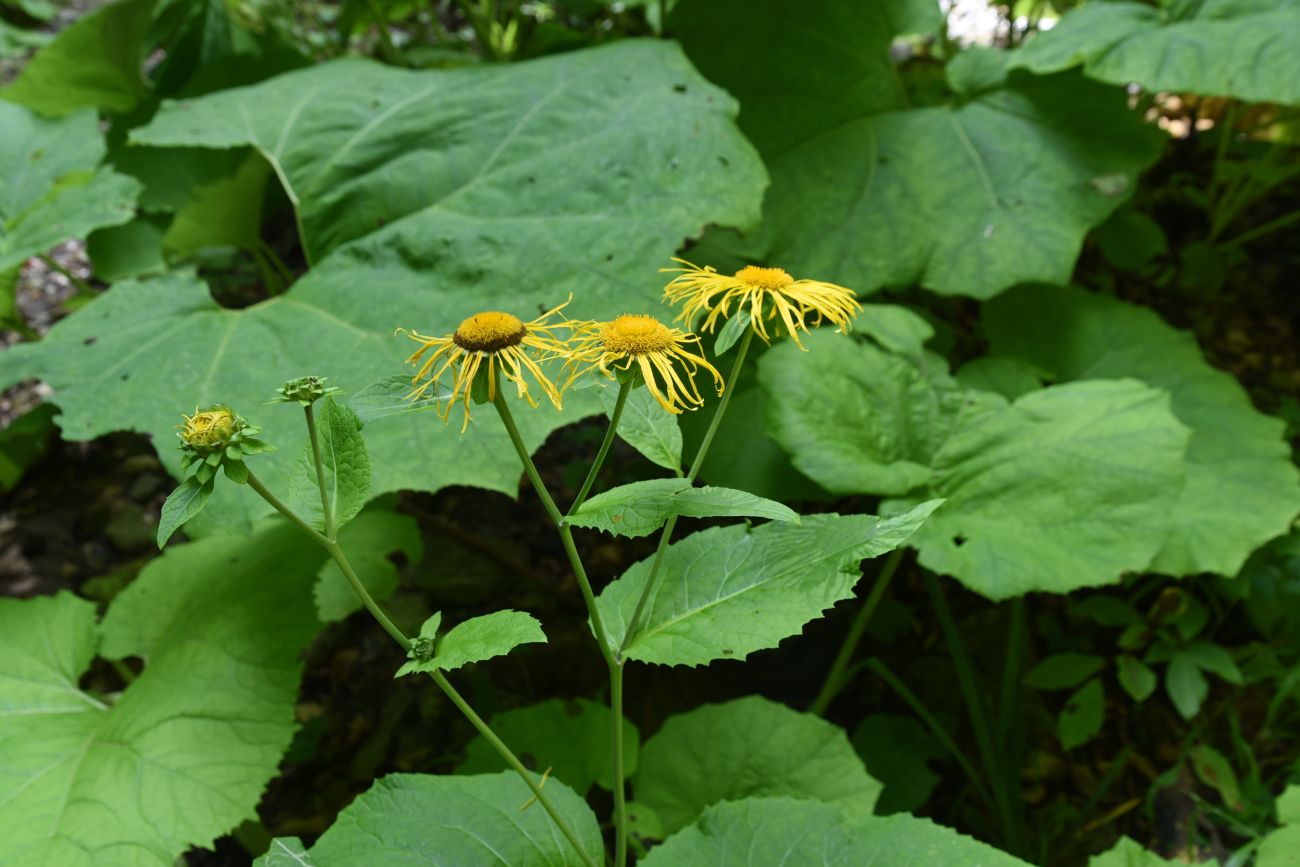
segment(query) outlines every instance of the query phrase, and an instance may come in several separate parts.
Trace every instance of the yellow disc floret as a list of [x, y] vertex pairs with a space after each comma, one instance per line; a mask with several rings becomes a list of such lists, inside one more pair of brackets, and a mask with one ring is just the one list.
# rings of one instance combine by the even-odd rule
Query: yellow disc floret
[[799, 331], [808, 332], [809, 322], [816, 327], [824, 320], [836, 325], [841, 332], [847, 332], [852, 320], [861, 309], [853, 290], [823, 281], [796, 279], [781, 268], [746, 266], [728, 278], [711, 267], [700, 267], [680, 259], [674, 259], [685, 267], [662, 270], [678, 274], [665, 286], [665, 299], [671, 303], [683, 302], [684, 306], [678, 320], [692, 323], [697, 315], [704, 314], [703, 331], [712, 331], [719, 320], [730, 317], [734, 305], [736, 315], [747, 314], [754, 333], [769, 342], [768, 321], [777, 319], [791, 338], [802, 348]]
[[564, 387], [570, 387], [579, 377], [593, 369], [598, 369], [606, 375], [613, 375], [611, 368], [626, 372], [635, 369], [639, 372], [651, 394], [664, 409], [674, 414], [703, 405], [703, 399], [694, 382], [694, 374], [702, 367], [712, 374], [719, 395], [723, 387], [722, 377], [708, 361], [688, 348], [699, 343], [698, 336], [668, 326], [649, 315], [627, 314], [606, 322], [575, 322], [566, 357], [570, 373]]
[[[439, 415], [446, 422], [453, 405], [460, 401], [464, 408], [463, 432], [471, 421], [470, 405], [473, 400], [474, 384], [480, 370], [484, 370], [487, 400], [495, 400], [498, 374], [516, 385], [518, 395], [536, 407], [524, 374], [529, 374], [558, 410], [561, 404], [559, 391], [537, 363], [547, 357], [566, 354], [565, 342], [553, 336], [552, 330], [562, 326], [548, 323], [549, 318], [567, 305], [568, 301], [526, 324], [514, 315], [499, 311], [480, 312], [464, 319], [450, 336], [428, 336], [402, 329], [397, 331], [422, 344], [406, 361], [421, 365], [412, 380], [413, 389], [407, 398], [418, 401], [432, 388], [439, 402]], [[440, 381], [450, 371], [453, 377], [450, 394], [438, 393]]]
[[235, 432], [236, 422], [234, 414], [226, 407], [216, 406], [202, 412], [196, 407], [193, 417], [182, 414], [185, 424], [177, 426], [180, 430], [179, 436], [186, 445], [198, 450], [212, 450], [224, 446]]
[[462, 321], [452, 336], [452, 340], [460, 347], [468, 351], [491, 352], [519, 344], [528, 332], [522, 320], [508, 313], [497, 311], [489, 311], [476, 314]]

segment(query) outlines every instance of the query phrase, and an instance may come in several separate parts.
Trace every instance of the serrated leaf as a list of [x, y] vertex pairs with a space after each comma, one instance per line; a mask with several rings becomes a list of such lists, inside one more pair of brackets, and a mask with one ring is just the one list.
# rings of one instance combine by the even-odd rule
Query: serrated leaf
[[[408, 515], [376, 510], [363, 512], [339, 531], [338, 542], [363, 584], [374, 599], [381, 602], [389, 598], [397, 588], [397, 568], [389, 558], [391, 554], [400, 552], [408, 562], [419, 563], [423, 554], [423, 545], [418, 525], [414, 519]], [[320, 569], [314, 591], [314, 598], [319, 618], [326, 623], [340, 620], [362, 607], [362, 603], [336, 563], [330, 558]]]
[[[547, 642], [540, 624], [533, 616], [519, 611], [503, 610], [469, 619], [455, 626], [437, 641], [433, 658], [427, 661], [412, 660], [403, 665], [394, 676], [402, 676], [415, 672], [427, 672], [436, 670], [451, 671], [471, 663], [482, 661], [506, 654], [521, 644]], [[436, 620], [429, 618], [434, 625], [428, 632], [436, 632]], [[426, 629], [422, 628], [421, 635], [427, 638]]]
[[[635, 305], [658, 305], [652, 270], [706, 223], [743, 224], [756, 218], [764, 175], [753, 149], [733, 126], [734, 102], [701, 79], [671, 43], [626, 40], [604, 47], [514, 64], [416, 73], [357, 61], [331, 63], [162, 110], [150, 136], [226, 147], [251, 137], [239, 114], [248, 111], [255, 136], [297, 195], [313, 251], [351, 239], [283, 294], [242, 310], [221, 309], [203, 283], [186, 275], [119, 285], [56, 325], [43, 341], [0, 352], [0, 381], [40, 376], [57, 392], [64, 437], [83, 440], [111, 430], [134, 428], [165, 442], [180, 410], [219, 399], [250, 414], [283, 379], [314, 370], [350, 393], [380, 378], [402, 373], [413, 342], [392, 333], [398, 325], [442, 335], [485, 305], [529, 317], [575, 293], [574, 315], [607, 319]], [[476, 414], [474, 429], [463, 437], [427, 412], [384, 419], [365, 432], [376, 473], [372, 493], [467, 484], [516, 495], [521, 471], [504, 430], [490, 409]], [[572, 391], [559, 415], [548, 406], [516, 415], [527, 446], [534, 449], [556, 428], [597, 410], [597, 399]], [[302, 421], [291, 412], [261, 411], [254, 420], [272, 443], [301, 443]], [[285, 490], [297, 450], [259, 457], [255, 472], [273, 490]], [[217, 491], [221, 516], [254, 518], [270, 510], [255, 498]], [[177, 456], [164, 449], [163, 460], [174, 473]], [[490, 92], [494, 111], [480, 110]]]
[[[345, 808], [308, 853], [318, 867], [345, 867], [364, 864], [368, 867], [397, 867], [428, 862], [433, 852], [436, 862], [461, 867], [583, 867], [585, 862], [556, 828], [546, 812], [535, 804], [523, 810], [533, 793], [513, 772], [473, 776], [442, 776], [389, 773]], [[603, 843], [595, 815], [582, 799], [560, 781], [548, 781], [545, 791], [592, 859], [600, 861]]]
[[929, 481], [933, 456], [950, 432], [954, 418], [963, 401], [962, 391], [941, 370], [928, 377], [913, 361], [822, 328], [805, 337], [808, 353], [788, 341], [765, 353], [759, 361], [759, 378], [767, 399], [766, 416], [771, 436], [785, 448], [797, 469], [835, 493], [905, 494]]
[[61, 115], [80, 108], [91, 107], [122, 114], [133, 108], [146, 94], [143, 70], [146, 32], [150, 24], [155, 0], [120, 0], [94, 10], [76, 19], [30, 61], [14, 83], [0, 91], [0, 98], [27, 106], [44, 114]]
[[[608, 706], [584, 699], [552, 699], [541, 703], [496, 714], [488, 721], [493, 731], [538, 772], [550, 769], [552, 778], [559, 779], [581, 794], [585, 794], [593, 784], [598, 783], [607, 790], [612, 788], [611, 754], [601, 746], [610, 742], [611, 714]], [[479, 735], [466, 748], [464, 761], [455, 768], [459, 774], [474, 774], [501, 771], [507, 764], [488, 742]], [[625, 777], [634, 774], [638, 764], [640, 737], [636, 727], [625, 719], [623, 729]]]
[[1101, 670], [1106, 665], [1106, 659], [1095, 655], [1075, 653], [1060, 653], [1046, 657], [1025, 675], [1025, 684], [1037, 689], [1066, 689], [1076, 687]]
[[276, 521], [253, 538], [217, 537], [169, 549], [146, 567], [114, 601], [100, 628], [102, 655], [113, 660], [135, 655], [145, 660], [145, 668], [111, 706], [77, 687], [95, 652], [94, 606], [70, 596], [0, 601], [0, 641], [6, 661], [0, 731], [4, 761], [0, 779], [0, 833], [7, 863], [88, 867], [93, 864], [170, 865], [191, 847], [205, 847], [250, 817], [297, 727], [294, 710], [302, 664], [297, 655], [318, 629], [308, 598], [310, 582], [323, 554], [295, 528]]
[[610, 489], [585, 501], [576, 513], [566, 518], [566, 523], [577, 526], [595, 528], [616, 535], [635, 537], [648, 535], [659, 528], [673, 515], [698, 518], [717, 517], [752, 517], [797, 523], [800, 516], [782, 504], [733, 489], [707, 486], [697, 487], [688, 479], [668, 478], [636, 482]]
[[[366, 503], [370, 494], [372, 476], [367, 444], [361, 432], [361, 421], [349, 406], [330, 396], [316, 402], [314, 410], [327, 496], [330, 502], [335, 528], [341, 528], [357, 514]], [[319, 530], [326, 528], [313, 450], [309, 441], [299, 453], [294, 474], [290, 477], [289, 502], [291, 508]]]
[[[672, 665], [699, 665], [718, 659], [743, 659], [752, 651], [773, 647], [793, 635], [835, 603], [850, 597], [860, 574], [858, 562], [891, 551], [907, 540], [940, 504], [934, 500], [894, 517], [820, 515], [804, 517], [800, 524], [770, 523], [754, 529], [738, 526], [706, 529], [669, 546], [655, 591], [645, 607], [641, 628], [624, 650], [624, 656], [641, 661]], [[635, 564], [602, 591], [596, 600], [612, 647], [620, 647], [646, 581], [652, 557]]]
[[[1159, 156], [1160, 136], [1127, 106], [1123, 89], [1098, 84], [1072, 72], [1048, 77], [999, 74], [951, 104], [908, 108], [908, 99], [889, 54], [892, 38], [918, 25], [937, 27], [938, 7], [928, 2], [877, 3], [862, 7], [824, 0], [801, 5], [799, 28], [784, 27], [782, 0], [683, 0], [675, 8], [673, 31], [702, 72], [741, 99], [741, 126], [759, 146], [772, 177], [759, 233], [733, 246], [745, 261], [761, 261], [868, 293], [881, 287], [919, 284], [940, 293], [988, 298], [1021, 281], [1068, 281], [1086, 233], [1125, 201], [1090, 184], [1094, 178], [1111, 177], [1132, 190], [1138, 173]], [[748, 62], [761, 44], [764, 63]]]
[[1253, 102], [1300, 103], [1300, 57], [1293, 48], [1300, 40], [1300, 8], [1288, 0], [1256, 0], [1248, 3], [1214, 0], [1208, 3], [1185, 4], [1194, 14], [1175, 17], [1169, 10], [1131, 1], [1083, 5], [1068, 11], [1052, 29], [1039, 33], [1014, 55], [1013, 64], [1042, 73], [1082, 64], [1088, 76], [1118, 85], [1138, 84], [1150, 91], [1190, 92], [1210, 96], [1230, 96]]
[[1067, 592], [1077, 588], [1115, 582], [1124, 572], [1143, 569], [1163, 544], [1182, 479], [1182, 458], [1189, 432], [1170, 412], [1168, 395], [1132, 380], [1069, 383], [1027, 394], [1010, 404], [985, 403], [966, 409], [935, 459], [930, 492], [949, 500], [912, 540], [925, 567], [956, 577], [969, 588], [994, 600], [1034, 591]]
[[1140, 702], [1144, 701], [1154, 693], [1158, 681], [1155, 672], [1142, 662], [1130, 655], [1124, 654], [1116, 657], [1117, 675], [1119, 682], [1126, 692], [1136, 701]]
[[1058, 735], [1064, 748], [1068, 750], [1079, 746], [1095, 737], [1101, 730], [1104, 720], [1105, 703], [1104, 698], [1104, 689], [1100, 679], [1094, 678], [1070, 696], [1058, 720]]
[[1167, 693], [1180, 715], [1185, 719], [1190, 719], [1198, 713], [1203, 702], [1208, 693], [1208, 682], [1197, 665], [1189, 656], [1175, 653], [1168, 666], [1165, 677], [1165, 685]]
[[968, 865], [972, 867], [1025, 867], [1026, 862], [928, 820], [900, 814], [888, 817], [862, 816], [849, 820], [836, 806], [784, 798], [750, 798], [709, 807], [696, 824], [679, 832], [652, 850], [643, 863], [644, 867], [752, 867], [756, 864], [781, 863], [803, 867], [917, 867], [921, 865]]
[[[626, 400], [617, 435], [656, 465], [680, 472], [681, 468], [682, 436], [676, 416], [664, 410], [645, 387], [631, 391]], [[617, 400], [617, 387], [607, 385], [598, 391], [599, 399], [604, 407], [607, 416], [611, 416]]]
[[203, 484], [194, 476], [189, 476], [169, 494], [162, 506], [156, 540], [159, 548], [163, 547], [174, 533], [204, 508], [213, 490], [213, 480]]
[[704, 809], [717, 803], [758, 796], [779, 796], [827, 802], [849, 813], [870, 814], [883, 787], [869, 775], [842, 730], [812, 714], [799, 712], [758, 696], [750, 696], [724, 703], [708, 705], [669, 718], [657, 734], [644, 744], [642, 768], [634, 782], [637, 799], [655, 811], [670, 834], [694, 822]]
[[1173, 328], [1149, 310], [1076, 289], [1030, 287], [1014, 290], [986, 306], [982, 315], [994, 352], [1026, 359], [1063, 380], [1133, 377], [1170, 393], [1174, 415], [1192, 431], [1185, 462], [1185, 479], [1172, 510], [1172, 528], [1150, 568], [1165, 574], [1184, 575], [1208, 571], [1235, 576], [1249, 554], [1267, 540], [1285, 532], [1300, 508], [1300, 473], [1291, 461], [1282, 421], [1257, 412], [1242, 386], [1229, 374], [1207, 365], [1191, 335]]

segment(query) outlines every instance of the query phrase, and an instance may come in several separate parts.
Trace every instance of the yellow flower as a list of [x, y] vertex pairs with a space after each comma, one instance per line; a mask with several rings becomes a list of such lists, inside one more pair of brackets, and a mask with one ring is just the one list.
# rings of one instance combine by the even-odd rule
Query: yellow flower
[[193, 417], [182, 414], [184, 425], [178, 425], [179, 435], [185, 445], [200, 451], [210, 451], [224, 446], [235, 432], [236, 420], [234, 413], [224, 406], [217, 405], [201, 412], [196, 406]]
[[[651, 315], [622, 315], [609, 322], [575, 322], [566, 355], [571, 373], [564, 387], [568, 387], [581, 375], [597, 367], [609, 376], [611, 366], [627, 372], [635, 364], [639, 369], [650, 392], [664, 409], [675, 414], [700, 406], [704, 402], [694, 382], [694, 374], [702, 367], [713, 376], [717, 390], [721, 395], [724, 385], [723, 378], [707, 360], [686, 348], [700, 342], [697, 336], [665, 325]], [[680, 374], [674, 364], [682, 367]]]
[[401, 329], [397, 331], [423, 344], [406, 361], [412, 365], [424, 361], [412, 379], [413, 391], [406, 397], [411, 400], [419, 399], [430, 387], [435, 387], [449, 370], [454, 374], [452, 392], [446, 403], [440, 405], [439, 416], [447, 422], [452, 407], [460, 400], [464, 407], [463, 433], [471, 420], [470, 407], [475, 380], [482, 368], [486, 367], [486, 384], [488, 400], [495, 400], [498, 369], [507, 381], [515, 383], [518, 395], [536, 407], [524, 375], [529, 373], [558, 410], [561, 405], [559, 390], [546, 376], [528, 349], [556, 355], [564, 354], [565, 343], [551, 334], [557, 325], [547, 323], [547, 319], [567, 305], [568, 301], [526, 324], [514, 315], [498, 311], [480, 312], [462, 321], [453, 334], [445, 337], [432, 337]]
[[[813, 317], [812, 325], [819, 325], [825, 320], [835, 324], [842, 333], [849, 329], [852, 319], [861, 309], [853, 290], [826, 282], [805, 279], [795, 280], [783, 269], [746, 266], [729, 278], [710, 267], [701, 268], [682, 259], [673, 259], [686, 267], [661, 271], [679, 274], [665, 286], [665, 299], [671, 303], [686, 302], [678, 319], [690, 323], [699, 313], [708, 313], [700, 330], [712, 332], [719, 318], [730, 317], [733, 302], [738, 315], [747, 310], [753, 331], [767, 343], [769, 336], [765, 320], [779, 317], [787, 333], [803, 349], [798, 330], [808, 331], [808, 318]], [[772, 303], [764, 316], [765, 304], [768, 300]]]

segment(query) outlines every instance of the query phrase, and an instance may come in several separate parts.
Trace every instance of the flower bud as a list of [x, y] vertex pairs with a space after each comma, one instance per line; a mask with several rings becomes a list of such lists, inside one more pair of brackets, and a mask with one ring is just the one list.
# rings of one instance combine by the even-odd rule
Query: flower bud
[[279, 395], [270, 402], [274, 403], [285, 402], [283, 403], [295, 402], [304, 407], [308, 406], [325, 396], [341, 391], [336, 387], [326, 386], [327, 379], [323, 377], [307, 376], [287, 381], [277, 391]]

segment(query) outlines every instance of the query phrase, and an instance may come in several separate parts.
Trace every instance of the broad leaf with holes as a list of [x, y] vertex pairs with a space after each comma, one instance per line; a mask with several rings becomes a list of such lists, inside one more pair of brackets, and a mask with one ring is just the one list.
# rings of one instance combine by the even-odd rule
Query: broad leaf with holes
[[0, 101], [0, 236], [0, 276], [16, 268], [26, 259], [73, 237], [83, 237], [95, 228], [123, 223], [131, 219], [140, 185], [133, 179], [98, 166], [106, 151], [93, 111], [84, 111], [56, 120], [40, 118], [24, 108]]
[[1183, 481], [1183, 457], [1190, 432], [1171, 413], [1168, 394], [1132, 380], [1079, 382], [1032, 392], [1009, 404], [997, 399], [967, 406], [956, 421], [952, 434], [935, 456], [929, 492], [949, 500], [911, 541], [925, 567], [956, 577], [971, 589], [995, 600], [1033, 591], [1060, 592], [1117, 581], [1124, 572], [1145, 569], [1168, 535], [1173, 507]]
[[[294, 708], [301, 665], [298, 654], [318, 628], [310, 600], [310, 585], [323, 554], [297, 530], [277, 521], [252, 538], [218, 537], [170, 549], [118, 596], [97, 630], [94, 605], [67, 594], [24, 601], [0, 600], [0, 638], [6, 659], [0, 713], [0, 832], [8, 863], [88, 867], [100, 864], [170, 865], [190, 847], [205, 846], [255, 814], [254, 809], [296, 729]], [[135, 655], [146, 659], [145, 669], [112, 704], [77, 687], [97, 650], [111, 660]]]
[[1207, 2], [1158, 6], [1134, 2], [1089, 3], [1070, 10], [1053, 29], [1038, 33], [1016, 54], [1014, 64], [1038, 72], [1050, 72], [1081, 64], [1089, 77], [1119, 85], [1137, 84], [1150, 91], [1188, 92], [1212, 96], [1230, 96], [1250, 101], [1300, 104], [1300, 6], [1290, 0], [1207, 0]]
[[[278, 838], [259, 864], [269, 867], [307, 864], [316, 867], [400, 867], [431, 862], [466, 867], [582, 867], [586, 862], [558, 830], [546, 812], [531, 801], [533, 793], [512, 771], [494, 775], [444, 776], [393, 773], [382, 778], [341, 812], [333, 825], [307, 851], [296, 838]], [[596, 818], [585, 802], [561, 781], [551, 780], [545, 790], [592, 860], [600, 861], [603, 844]]]
[[976, 867], [1026, 867], [1026, 862], [929, 820], [903, 815], [885, 817], [863, 816], [849, 818], [835, 805], [781, 798], [749, 798], [708, 808], [698, 822], [653, 849], [643, 862], [644, 867], [743, 867], [780, 863], [805, 867], [918, 867], [934, 865], [966, 865]]
[[596, 528], [615, 535], [635, 537], [648, 535], [658, 529], [672, 516], [700, 518], [715, 517], [749, 517], [797, 523], [800, 517], [789, 508], [779, 503], [734, 489], [708, 486], [697, 487], [687, 478], [664, 478], [630, 483], [603, 492], [587, 500], [576, 512], [565, 518], [565, 522], [576, 526]]
[[1185, 465], [1186, 479], [1171, 510], [1172, 525], [1150, 567], [1165, 574], [1182, 575], [1208, 571], [1234, 576], [1252, 551], [1269, 539], [1284, 533], [1300, 509], [1300, 473], [1292, 463], [1283, 422], [1255, 410], [1247, 393], [1231, 375], [1208, 366], [1191, 335], [1174, 329], [1149, 310], [1076, 289], [1036, 287], [1014, 290], [985, 308], [984, 323], [995, 353], [1028, 361], [1062, 381], [1129, 376], [1170, 393], [1174, 415], [1191, 430]]
[[[583, 699], [552, 699], [538, 704], [510, 710], [494, 715], [489, 723], [494, 732], [539, 773], [550, 768], [552, 777], [560, 780], [584, 795], [596, 782], [606, 789], [612, 789], [611, 753], [601, 746], [609, 742], [611, 713], [605, 705]], [[456, 768], [459, 773], [473, 774], [499, 771], [508, 767], [500, 755], [482, 736], [477, 736], [466, 748], [464, 761]], [[637, 728], [625, 718], [623, 729], [625, 775], [630, 776], [637, 770], [640, 738]]]
[[[281, 451], [260, 457], [255, 470], [272, 489], [282, 492], [303, 438], [301, 418], [263, 405], [278, 383], [310, 370], [353, 392], [401, 371], [412, 341], [392, 334], [398, 325], [449, 334], [461, 319], [485, 308], [512, 310], [526, 319], [574, 294], [572, 315], [610, 317], [631, 304], [658, 304], [656, 265], [711, 221], [737, 225], [755, 220], [765, 175], [752, 149], [730, 122], [734, 104], [700, 78], [671, 43], [627, 42], [518, 64], [418, 73], [354, 61], [330, 63], [172, 108], [147, 127], [149, 140], [231, 147], [255, 139], [296, 195], [314, 254], [351, 238], [284, 294], [241, 311], [219, 308], [201, 282], [182, 274], [144, 283], [122, 283], [55, 327], [45, 341], [0, 353], [0, 379], [7, 383], [35, 374], [54, 387], [65, 438], [86, 439], [117, 429], [140, 429], [167, 443], [180, 412], [219, 399], [249, 415]], [[476, 413], [474, 427], [463, 436], [428, 412], [386, 417], [366, 429], [375, 475], [372, 493], [467, 484], [515, 494], [521, 468], [491, 410]], [[548, 406], [517, 413], [527, 444], [535, 448], [553, 428], [599, 409], [589, 389], [569, 393], [562, 416]], [[234, 516], [235, 492], [217, 489], [211, 514]], [[175, 472], [179, 454], [163, 447], [164, 462]], [[253, 517], [267, 508], [251, 497], [246, 508]]]
[[633, 785], [637, 801], [652, 808], [662, 820], [665, 832], [671, 833], [694, 822], [705, 808], [723, 801], [734, 801], [753, 796], [781, 796], [820, 801], [839, 806], [847, 813], [870, 814], [881, 790], [880, 783], [871, 778], [842, 730], [812, 714], [799, 712], [756, 695], [720, 704], [707, 705], [670, 718], [645, 745], [643, 766]]
[[[669, 665], [699, 665], [718, 659], [743, 659], [753, 651], [777, 646], [782, 639], [801, 633], [803, 626], [840, 600], [849, 598], [860, 576], [859, 561], [888, 552], [905, 542], [940, 504], [933, 500], [887, 520], [865, 515], [806, 515], [799, 524], [773, 522], [753, 529], [743, 526], [712, 528], [694, 534], [669, 546], [656, 587], [646, 605], [639, 628], [623, 652], [628, 658]], [[653, 557], [637, 563], [604, 589], [596, 601], [613, 647], [622, 645], [638, 600], [647, 581]]]
[[868, 292], [883, 286], [920, 284], [939, 293], [989, 297], [1020, 281], [1067, 281], [1087, 231], [1105, 220], [1134, 187], [1137, 173], [1158, 156], [1159, 134], [1127, 107], [1123, 90], [1091, 82], [1074, 72], [1048, 77], [1005, 74], [998, 61], [953, 62], [948, 81], [960, 95], [953, 104], [910, 108], [888, 53], [894, 35], [939, 26], [939, 6], [927, 0], [888, 0], [863, 9], [833, 0], [818, 0], [800, 7], [798, 28], [791, 28], [783, 0], [683, 0], [674, 11], [674, 32], [704, 74], [741, 98], [741, 125], [759, 146], [772, 176], [761, 232], [742, 243], [741, 255]]

